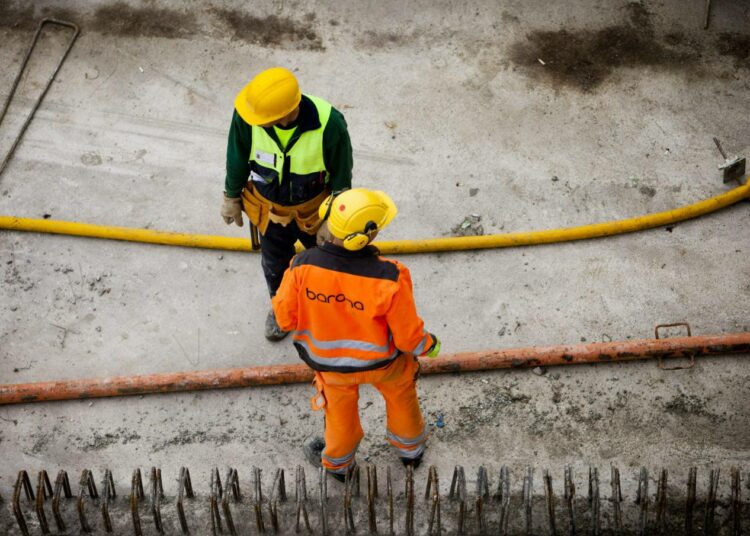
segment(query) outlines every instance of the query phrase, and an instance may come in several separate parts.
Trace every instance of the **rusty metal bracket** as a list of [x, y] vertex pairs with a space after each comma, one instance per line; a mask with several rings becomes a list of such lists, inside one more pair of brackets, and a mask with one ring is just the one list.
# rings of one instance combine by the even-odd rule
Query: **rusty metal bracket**
[[179, 484], [178, 495], [176, 503], [176, 507], [181, 529], [184, 534], [190, 534], [184, 509], [184, 497], [191, 498], [191, 499], [195, 497], [193, 490], [189, 471], [187, 467], [181, 467], [179, 475]]
[[21, 489], [25, 490], [24, 491], [27, 499], [30, 503], [34, 501], [34, 494], [28, 474], [25, 470], [21, 470], [18, 475], [14, 488], [14, 491], [12, 500], [13, 512], [23, 536], [28, 536], [30, 535], [20, 504]]
[[[611, 481], [611, 498], [613, 514], [612, 515], [612, 527], [615, 534], [620, 534], [622, 527], [622, 504], [623, 499], [621, 490], [620, 477], [620, 473], [618, 468], [613, 465], [610, 467]], [[574, 533], [574, 526], [573, 529], [570, 534]]]
[[[235, 502], [239, 502], [241, 498], [238, 475], [237, 470], [229, 467], [225, 481], [226, 488], [221, 499], [221, 504], [228, 530], [232, 536], [237, 536], [238, 532], [235, 526], [234, 521], [229, 504], [230, 494]], [[218, 510], [214, 513], [214, 505], [212, 501], [211, 505], [212, 509], [211, 512], [212, 518], [215, 514], [218, 518]], [[216, 470], [216, 478], [218, 478], [218, 470]], [[229, 492], [231, 489], [231, 495]]]
[[164, 494], [162, 481], [161, 470], [160, 468], [152, 467], [150, 473], [151, 497], [151, 510], [154, 522], [154, 525], [159, 534], [164, 534], [161, 512], [161, 502], [164, 498]]
[[72, 493], [67, 472], [61, 469], [58, 473], [56, 480], [52, 503], [53, 514], [58, 528], [58, 532], [66, 532], [66, 526], [60, 510], [60, 500], [63, 493], [66, 499], [72, 498]]
[[36, 501], [35, 508], [40, 527], [42, 534], [50, 534], [49, 526], [46, 517], [44, 507], [44, 503], [47, 498], [51, 498], [53, 494], [51, 483], [47, 473], [45, 470], [41, 470], [38, 475], [38, 479], [36, 495]]
[[[280, 529], [279, 525], [278, 506], [278, 501], [286, 502], [287, 498], [284, 470], [278, 467], [275, 474], [268, 506], [272, 528], [274, 533], [278, 533]], [[239, 500], [239, 489], [238, 487], [235, 496], [236, 500]]]
[[140, 469], [135, 469], [132, 476], [131, 483], [130, 505], [134, 534], [137, 536], [142, 536], [143, 532], [141, 526], [139, 512], [139, 499], [144, 498], [144, 493], [141, 473]]
[[223, 489], [218, 468], [214, 467], [211, 472], [210, 484], [209, 508], [211, 523], [212, 535], [217, 536], [217, 534], [223, 532], [218, 504], [221, 500], [223, 495]]
[[465, 472], [463, 466], [455, 466], [451, 482], [449, 493], [449, 499], [459, 499], [458, 514], [458, 521], [457, 534], [465, 534], [465, 524], [467, 512], [467, 489], [466, 485]]
[[115, 485], [111, 471], [107, 468], [104, 475], [103, 490], [102, 494], [103, 498], [101, 506], [101, 511], [105, 529], [109, 533], [113, 532], [112, 522], [109, 510], [110, 505], [110, 501], [114, 501], [116, 497]]
[[599, 536], [601, 533], [601, 519], [600, 510], [601, 506], [600, 493], [600, 483], [598, 471], [598, 468], [589, 466], [589, 473], [588, 500], [591, 513], [591, 533], [595, 536]]
[[86, 517], [85, 512], [84, 498], [87, 494], [91, 500], [98, 499], [98, 495], [93, 476], [90, 470], [83, 468], [80, 480], [80, 489], [77, 504], [77, 508], [82, 532], [92, 533], [93, 531]]
[[[686, 356], [690, 361], [685, 365], [679, 365], [668, 367], [664, 365], [664, 356], [660, 354], [657, 356], [659, 368], [663, 370], [677, 370], [693, 368], [695, 364], [695, 353], [691, 353]], [[655, 338], [660, 340], [660, 329], [675, 327], [685, 327], [687, 331], [687, 336], [691, 338], [691, 326], [686, 322], [678, 322], [680, 323], [660, 324], [655, 326]]]
[[[425, 500], [430, 500], [430, 515], [427, 535], [431, 536], [434, 534], [441, 534], [442, 530], [442, 524], [440, 504], [440, 500], [439, 479], [436, 467], [434, 465], [429, 467], [429, 473], [425, 493]], [[377, 528], [374, 519], [371, 525], [371, 533], [377, 533]], [[432, 531], [434, 527], [435, 532]]]
[[307, 489], [304, 470], [299, 464], [296, 468], [295, 479], [295, 490], [296, 512], [295, 532], [300, 533], [300, 523], [301, 517], [304, 521], [306, 530], [308, 534], [312, 534], [312, 530], [306, 505], [307, 499]]
[[15, 93], [34, 49], [45, 25], [57, 25], [72, 29], [74, 33], [71, 38], [63, 55], [48, 80], [46, 85], [36, 101], [20, 130], [8, 152], [0, 163], [0, 175], [1, 175], [15, 151], [30, 123], [55, 78], [63, 63], [67, 57], [80, 32], [78, 26], [71, 22], [64, 21], [51, 18], [45, 18], [41, 20], [10, 91], [7, 96], [0, 115], [0, 122], [1, 124], [12, 99]]
[[508, 533], [508, 527], [510, 516], [510, 499], [511, 495], [510, 490], [510, 473], [507, 466], [502, 466], [500, 472], [500, 476], [496, 493], [495, 494], [496, 499], [500, 502], [500, 517], [499, 524], [500, 534], [504, 536]]

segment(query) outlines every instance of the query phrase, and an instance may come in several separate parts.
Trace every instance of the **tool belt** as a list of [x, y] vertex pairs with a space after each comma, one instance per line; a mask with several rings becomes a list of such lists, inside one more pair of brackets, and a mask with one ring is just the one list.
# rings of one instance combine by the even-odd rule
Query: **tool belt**
[[318, 215], [318, 208], [330, 193], [325, 190], [314, 198], [300, 204], [288, 206], [277, 204], [265, 198], [254, 189], [250, 180], [241, 194], [243, 209], [251, 223], [256, 226], [261, 234], [265, 234], [269, 221], [286, 226], [294, 220], [299, 229], [308, 234], [314, 235], [322, 223]]

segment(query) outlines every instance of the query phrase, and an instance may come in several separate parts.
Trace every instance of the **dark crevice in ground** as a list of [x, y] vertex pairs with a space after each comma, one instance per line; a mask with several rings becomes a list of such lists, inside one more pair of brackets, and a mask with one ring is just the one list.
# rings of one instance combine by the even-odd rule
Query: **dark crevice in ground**
[[263, 46], [286, 46], [290, 48], [320, 51], [324, 50], [321, 39], [312, 26], [316, 17], [314, 13], [305, 14], [302, 22], [286, 17], [281, 17], [274, 15], [260, 17], [235, 9], [214, 8], [209, 10], [233, 31], [233, 39], [238, 39], [246, 42]]
[[660, 36], [654, 29], [653, 16], [644, 5], [638, 2], [631, 2], [625, 7], [628, 17], [626, 22], [594, 30], [538, 30], [530, 32], [521, 40], [510, 46], [510, 54], [512, 61], [526, 70], [532, 78], [551, 82], [554, 87], [569, 87], [586, 92], [595, 91], [617, 68], [642, 66], [667, 70], [692, 71], [699, 76], [702, 68], [702, 59], [705, 55], [714, 53], [735, 58], [736, 67], [750, 67], [750, 36], [737, 33], [722, 34], [711, 44], [704, 34], [687, 35], [678, 30]]

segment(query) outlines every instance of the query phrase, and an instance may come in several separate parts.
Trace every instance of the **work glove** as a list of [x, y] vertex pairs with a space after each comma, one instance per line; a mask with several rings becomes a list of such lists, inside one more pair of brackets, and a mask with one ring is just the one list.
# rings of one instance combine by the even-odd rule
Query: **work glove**
[[223, 205], [221, 209], [221, 214], [226, 224], [236, 223], [237, 226], [242, 227], [243, 225], [242, 210], [242, 202], [240, 198], [227, 197], [225, 193]]
[[434, 342], [432, 346], [425, 355], [429, 358], [436, 358], [439, 354], [441, 348], [441, 344], [438, 338], [433, 334], [431, 334], [432, 338], [433, 338]]

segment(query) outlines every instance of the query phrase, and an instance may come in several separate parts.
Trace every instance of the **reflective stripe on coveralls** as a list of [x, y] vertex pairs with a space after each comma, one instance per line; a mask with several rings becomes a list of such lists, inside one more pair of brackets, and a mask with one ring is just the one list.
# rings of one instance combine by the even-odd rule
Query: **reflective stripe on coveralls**
[[[350, 357], [325, 358], [317, 357], [304, 340], [295, 339], [294, 344], [303, 360], [312, 368], [320, 370], [339, 369], [346, 369], [352, 372], [358, 369], [363, 371], [376, 369], [384, 366], [395, 359], [400, 353], [397, 349], [388, 357], [384, 359], [376, 360], [367, 359], [367, 360]], [[299, 352], [300, 347], [304, 348], [305, 354]], [[317, 367], [312, 366], [317, 364]]]
[[425, 335], [418, 345], [410, 353], [417, 356], [422, 355], [425, 351], [426, 346], [429, 341], [431, 347], [433, 343], [431, 335], [429, 333], [425, 333]]
[[328, 243], [298, 254], [293, 260], [273, 301], [277, 321], [282, 329], [294, 331], [294, 342], [302, 360], [315, 370], [330, 372], [358, 372], [386, 366], [396, 358], [398, 351], [420, 355], [435, 343], [433, 338], [424, 328], [424, 323], [416, 312], [409, 269], [395, 261], [380, 257], [375, 249], [369, 247], [355, 252]]
[[327, 470], [342, 473], [354, 462], [356, 450], [364, 434], [358, 412], [359, 384], [371, 384], [382, 394], [386, 404], [388, 438], [401, 458], [414, 459], [423, 451], [426, 439], [424, 419], [420, 410], [416, 387], [419, 364], [411, 352], [422, 354], [434, 344], [434, 338], [424, 330], [424, 323], [417, 313], [409, 270], [400, 263], [380, 257], [374, 248], [352, 251], [328, 243], [296, 255], [272, 303], [281, 329], [294, 331], [294, 344], [302, 360], [316, 371], [314, 384], [318, 391], [311, 401], [312, 409], [325, 409], [325, 448], [320, 462]]
[[383, 353], [389, 350], [392, 340], [392, 335], [389, 334], [388, 344], [382, 345], [378, 345], [371, 343], [362, 341], [341, 339], [333, 341], [324, 341], [316, 339], [309, 330], [299, 330], [294, 333], [300, 337], [307, 337], [317, 347], [321, 349], [354, 349], [366, 351]]
[[[416, 439], [406, 439], [396, 435], [389, 430], [387, 432], [387, 436], [401, 458], [413, 459], [418, 457], [424, 451], [426, 438], [426, 429], [423, 428], [422, 432]], [[398, 445], [404, 445], [403, 447]]]
[[[417, 360], [412, 356], [402, 354], [387, 367], [365, 372], [352, 373], [316, 372], [314, 384], [318, 392], [311, 402], [314, 409], [325, 409], [325, 429], [324, 433], [326, 446], [321, 461], [325, 469], [342, 474], [352, 463], [363, 434], [358, 412], [359, 384], [369, 383], [379, 391], [385, 400], [387, 417], [386, 436], [400, 458], [413, 459], [422, 454], [428, 435], [419, 405], [416, 387], [416, 378], [419, 367]], [[323, 398], [322, 403], [317, 400]]]
[[[358, 446], [352, 451], [346, 455], [341, 457], [335, 458], [322, 454], [322, 459], [329, 463], [325, 465], [329, 471], [336, 473], [343, 474], [351, 463], [355, 456]], [[328, 464], [330, 464], [330, 469], [328, 465]]]

